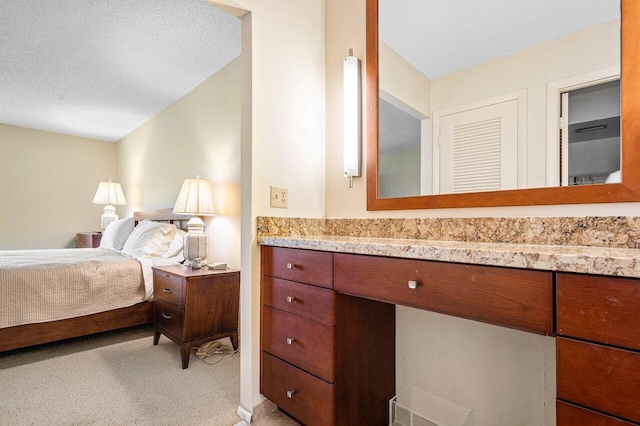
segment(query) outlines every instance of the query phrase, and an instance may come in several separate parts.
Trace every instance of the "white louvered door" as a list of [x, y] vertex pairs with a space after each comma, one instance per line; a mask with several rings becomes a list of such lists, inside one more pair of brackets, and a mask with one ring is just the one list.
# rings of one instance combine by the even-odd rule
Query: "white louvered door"
[[439, 129], [440, 161], [440, 194], [512, 189], [518, 188], [518, 166], [517, 161], [518, 139], [517, 100], [510, 100], [441, 117]]

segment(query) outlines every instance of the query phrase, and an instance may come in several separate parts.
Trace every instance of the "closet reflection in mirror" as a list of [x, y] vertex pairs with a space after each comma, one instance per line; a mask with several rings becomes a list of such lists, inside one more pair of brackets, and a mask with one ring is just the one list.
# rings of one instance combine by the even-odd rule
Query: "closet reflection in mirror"
[[379, 198], [546, 187], [619, 181], [620, 160], [620, 0], [496, 0], [488, 3], [471, 0], [444, 1], [379, 0], [379, 190]]

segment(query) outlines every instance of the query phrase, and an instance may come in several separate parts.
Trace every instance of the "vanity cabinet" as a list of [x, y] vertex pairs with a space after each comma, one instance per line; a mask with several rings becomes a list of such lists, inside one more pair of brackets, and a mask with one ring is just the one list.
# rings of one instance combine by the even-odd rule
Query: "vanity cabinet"
[[395, 305], [339, 294], [333, 290], [334, 253], [262, 246], [261, 300], [261, 393], [290, 415], [306, 425], [338, 425], [353, 424], [388, 425], [388, 401], [395, 393]]
[[567, 409], [560, 404], [571, 403], [595, 410], [618, 418], [640, 423], [640, 280], [599, 276], [558, 273], [557, 278], [557, 389], [559, 426], [576, 423], [560, 422], [560, 415]]
[[353, 254], [324, 252], [262, 246], [262, 309], [261, 348], [262, 352], [261, 391], [284, 411], [308, 425], [355, 424], [386, 425], [388, 401], [395, 393], [395, 304], [399, 304], [557, 337], [557, 426], [576, 425], [620, 426], [640, 423], [640, 279], [599, 276]]
[[603, 426], [630, 426], [634, 424], [610, 416], [564, 402], [558, 401], [556, 405], [557, 408], [556, 413], [557, 426], [568, 425], [580, 425]]

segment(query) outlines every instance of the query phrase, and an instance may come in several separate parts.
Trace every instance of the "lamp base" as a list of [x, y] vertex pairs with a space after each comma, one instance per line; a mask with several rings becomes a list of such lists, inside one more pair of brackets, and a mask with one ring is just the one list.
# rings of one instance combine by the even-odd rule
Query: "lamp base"
[[183, 253], [185, 260], [185, 266], [191, 266], [195, 259], [206, 259], [208, 252], [208, 238], [204, 230], [204, 222], [197, 216], [189, 220], [187, 224], [188, 228], [188, 231], [183, 240]]
[[118, 220], [118, 216], [115, 213], [115, 207], [111, 205], [106, 205], [103, 210], [104, 212], [101, 218], [101, 228], [103, 232], [109, 224], [110, 223], [114, 221]]

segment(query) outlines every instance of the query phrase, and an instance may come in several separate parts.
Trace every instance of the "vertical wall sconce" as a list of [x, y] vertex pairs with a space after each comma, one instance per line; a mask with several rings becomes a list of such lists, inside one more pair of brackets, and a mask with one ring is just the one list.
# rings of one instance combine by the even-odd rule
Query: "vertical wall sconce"
[[343, 120], [344, 170], [344, 176], [350, 179], [350, 187], [353, 188], [353, 177], [357, 177], [361, 176], [361, 70], [360, 61], [357, 57], [353, 56], [353, 49], [349, 49], [349, 56], [344, 58], [343, 71]]

